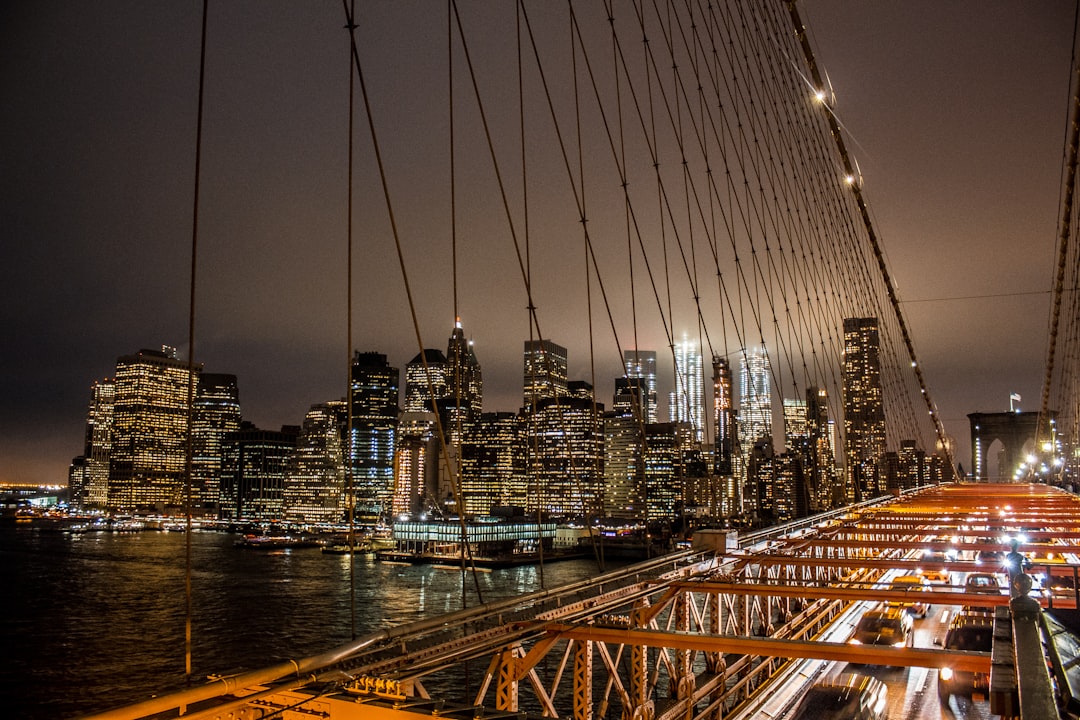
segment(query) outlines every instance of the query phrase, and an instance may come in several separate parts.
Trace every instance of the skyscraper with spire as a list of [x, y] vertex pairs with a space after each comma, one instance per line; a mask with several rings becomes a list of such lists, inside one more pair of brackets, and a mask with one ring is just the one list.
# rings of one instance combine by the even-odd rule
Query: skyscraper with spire
[[483, 387], [481, 366], [476, 356], [473, 341], [466, 339], [460, 318], [456, 321], [449, 340], [446, 354], [447, 370], [447, 399], [464, 410], [466, 421], [477, 421], [482, 413], [483, 401]]

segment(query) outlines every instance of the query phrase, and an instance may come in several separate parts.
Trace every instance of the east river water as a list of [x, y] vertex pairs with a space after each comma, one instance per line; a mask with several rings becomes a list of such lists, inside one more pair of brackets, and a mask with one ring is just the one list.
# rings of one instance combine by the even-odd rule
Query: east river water
[[[185, 686], [185, 532], [158, 532], [70, 534], [18, 526], [0, 526], [0, 563], [3, 568], [0, 613], [0, 718], [72, 718], [133, 702]], [[352, 573], [355, 579], [355, 611], [349, 599], [350, 556], [323, 554], [317, 549], [265, 551], [234, 548], [235, 534], [194, 531], [192, 537], [192, 678], [198, 684], [209, 674], [264, 667], [287, 658], [303, 658], [349, 642], [355, 616], [356, 636], [463, 608], [461, 573], [429, 566], [403, 566], [356, 558]], [[541, 570], [536, 565], [478, 574], [485, 603], [541, 589]], [[553, 587], [598, 574], [595, 560], [574, 560], [544, 565], [544, 587]], [[468, 605], [478, 605], [471, 575], [467, 581]]]

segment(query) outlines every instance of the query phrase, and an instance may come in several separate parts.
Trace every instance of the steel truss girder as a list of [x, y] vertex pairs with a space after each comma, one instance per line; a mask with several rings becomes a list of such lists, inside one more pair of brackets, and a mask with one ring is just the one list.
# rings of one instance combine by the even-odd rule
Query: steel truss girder
[[626, 629], [556, 623], [549, 626], [549, 631], [569, 639], [608, 643], [623, 643], [633, 648], [654, 647], [680, 648], [699, 651], [714, 651], [763, 657], [804, 658], [904, 667], [919, 667], [938, 668], [948, 666], [956, 670], [987, 673], [990, 669], [990, 654], [909, 647], [904, 648], [772, 638], [716, 636], [693, 633], [679, 633], [633, 628]]

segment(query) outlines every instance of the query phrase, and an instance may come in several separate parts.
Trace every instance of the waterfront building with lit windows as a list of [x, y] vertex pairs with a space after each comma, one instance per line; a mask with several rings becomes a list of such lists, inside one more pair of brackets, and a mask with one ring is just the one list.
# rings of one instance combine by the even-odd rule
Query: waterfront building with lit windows
[[72, 497], [73, 504], [77, 509], [105, 508], [108, 500], [108, 484], [114, 419], [115, 385], [110, 379], [93, 383], [91, 390], [91, 396], [87, 416], [84, 449], [84, 471], [82, 477], [83, 485]]
[[572, 517], [595, 517], [603, 513], [603, 433], [602, 418], [603, 406], [586, 397], [564, 397], [539, 399], [527, 422], [527, 453], [531, 453], [527, 466], [530, 486], [526, 506], [529, 511]]
[[525, 462], [526, 446], [525, 417], [507, 411], [482, 414], [463, 439], [461, 454], [461, 478], [466, 514], [472, 516], [488, 515], [495, 506], [526, 506], [529, 495]]
[[347, 515], [345, 462], [346, 456], [345, 444], [347, 417], [347, 406], [343, 400], [312, 405], [306, 415], [298, 437], [295, 450], [290, 459], [283, 495], [284, 515], [288, 521], [301, 523], [340, 523]]
[[562, 397], [567, 394], [567, 349], [549, 340], [531, 340], [524, 342], [523, 407], [527, 410], [531, 409], [534, 403], [546, 399]]
[[624, 351], [624, 364], [626, 379], [642, 379], [645, 384], [644, 400], [645, 418], [646, 423], [658, 423], [657, 406], [657, 352], [650, 350], [641, 350], [635, 349]]
[[886, 490], [880, 464], [886, 449], [885, 421], [880, 360], [880, 343], [878, 321], [875, 317], [844, 318], [843, 392], [844, 396], [845, 456], [845, 501], [850, 503], [882, 495]]
[[193, 497], [199, 498], [200, 514], [216, 516], [219, 502], [223, 442], [226, 435], [240, 429], [241, 415], [237, 378], [234, 374], [204, 373], [199, 376], [192, 417], [192, 477]]
[[407, 412], [403, 413], [398, 425], [394, 477], [394, 489], [391, 502], [391, 512], [395, 516], [423, 511], [438, 503], [435, 471], [440, 463], [439, 452], [441, 446], [437, 438], [436, 415], [431, 412]]
[[763, 440], [772, 441], [772, 414], [771, 371], [769, 358], [764, 348], [748, 348], [740, 355], [740, 404], [738, 432], [742, 459], [747, 468], [752, 451], [756, 444]]
[[656, 423], [645, 427], [645, 445], [643, 453], [644, 468], [642, 482], [637, 489], [636, 504], [645, 510], [641, 517], [646, 520], [666, 520], [674, 517], [678, 506], [683, 499], [682, 453], [686, 436], [694, 433], [693, 427], [683, 423]]
[[697, 343], [685, 337], [674, 346], [675, 375], [675, 389], [669, 395], [669, 421], [676, 423], [687, 423], [692, 427], [694, 442], [701, 443], [704, 439], [704, 379], [701, 353]]
[[[116, 363], [113, 425], [106, 506], [110, 509], [126, 511], [145, 510], [164, 512], [168, 509], [185, 507], [187, 478], [187, 434], [190, 397], [194, 396], [194, 387], [202, 365], [189, 369], [187, 362], [180, 360], [174, 348], [164, 347], [160, 350], [143, 349], [134, 354], [120, 357]], [[203, 498], [195, 496], [192, 503], [198, 505]]]
[[284, 426], [278, 431], [260, 429], [250, 422], [243, 422], [238, 430], [227, 434], [223, 437], [220, 491], [220, 514], [223, 519], [243, 521], [276, 521], [284, 517], [284, 492], [290, 459], [295, 452], [300, 426]]
[[352, 439], [351, 467], [357, 515], [372, 520], [389, 511], [394, 479], [394, 462], [399, 404], [400, 371], [388, 363], [385, 355], [375, 352], [355, 352], [351, 369]]
[[627, 377], [615, 379], [615, 392], [612, 412], [604, 413], [604, 513], [609, 517], [633, 519], [642, 517], [645, 508], [639, 504], [640, 490], [644, 482], [643, 450], [646, 424], [643, 417], [648, 388], [646, 379], [641, 377]]

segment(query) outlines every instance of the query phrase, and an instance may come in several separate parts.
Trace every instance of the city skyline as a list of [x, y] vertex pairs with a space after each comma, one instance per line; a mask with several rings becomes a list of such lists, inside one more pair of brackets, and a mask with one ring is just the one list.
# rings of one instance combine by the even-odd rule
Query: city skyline
[[[836, 111], [850, 134], [932, 393], [965, 461], [968, 412], [1005, 409], [1014, 391], [1030, 409], [1040, 390], [1045, 324], [1065, 108], [1070, 18], [1064, 8], [965, 3], [871, 8], [810, 1], [799, 4], [837, 94]], [[12, 332], [5, 363], [0, 478], [8, 482], [61, 482], [83, 435], [90, 382], [108, 375], [116, 354], [159, 342], [184, 343], [186, 260], [190, 235], [194, 60], [197, 19], [190, 9], [18, 4], [9, 7], [0, 78], [10, 93], [4, 218], [12, 238], [3, 244], [5, 324]], [[386, 352], [399, 367], [416, 353], [394, 272], [378, 258], [370, 273], [395, 279], [389, 286], [366, 280], [358, 297], [354, 348], [345, 348], [342, 262], [341, 143], [344, 119], [345, 73], [329, 84], [310, 80], [340, 66], [343, 47], [329, 47], [326, 28], [341, 29], [340, 7], [308, 11], [274, 6], [258, 13], [240, 4], [211, 17], [212, 39], [204, 217], [208, 269], [202, 287], [195, 359], [209, 368], [238, 375], [251, 419], [263, 428], [298, 423], [312, 402], [343, 395], [348, 355], [355, 348]], [[485, 364], [485, 406], [514, 409], [507, 397], [519, 394], [520, 345], [495, 338], [528, 337], [526, 300], [474, 253], [467, 264], [479, 267], [462, 284], [486, 289], [459, 309]], [[425, 306], [446, 308], [441, 319], [426, 310], [420, 321], [425, 346], [438, 348], [455, 315], [445, 277], [422, 289]], [[589, 377], [582, 324], [555, 315], [543, 330], [571, 350], [570, 378]], [[515, 306], [520, 325], [513, 333], [491, 320], [483, 303]], [[596, 376], [601, 395], [623, 361], [618, 352], [605, 349]], [[558, 287], [536, 298], [542, 311], [559, 308]], [[295, 49], [302, 62], [268, 61], [269, 53]], [[420, 110], [404, 102], [399, 125], [411, 127]], [[636, 344], [661, 351], [667, 343], [654, 335]], [[469, 231], [475, 240], [498, 234], [482, 225]], [[1008, 112], [1000, 112], [1004, 87], [1009, 88]], [[115, 33], [117, 15], [124, 17], [124, 38]], [[56, 33], [72, 40], [56, 49]], [[420, 65], [401, 66], [403, 76]]]

